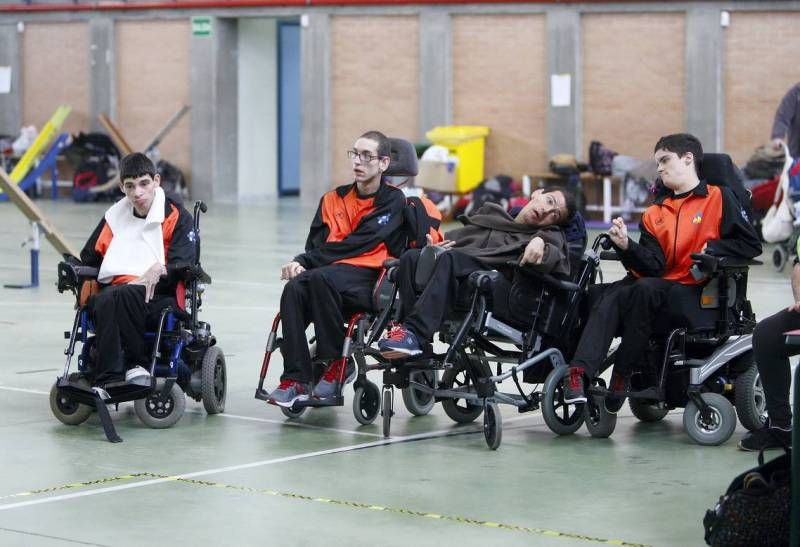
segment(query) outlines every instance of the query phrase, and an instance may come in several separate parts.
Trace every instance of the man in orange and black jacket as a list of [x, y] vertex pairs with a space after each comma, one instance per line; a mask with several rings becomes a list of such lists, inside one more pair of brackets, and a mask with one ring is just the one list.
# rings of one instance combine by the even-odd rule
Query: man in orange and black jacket
[[[654, 156], [665, 190], [644, 213], [640, 225], [640, 238], [638, 243], [629, 239], [626, 226], [621, 218], [614, 219], [608, 234], [628, 275], [620, 281], [606, 286], [592, 307], [564, 385], [565, 403], [585, 403], [584, 376], [591, 378], [597, 375], [614, 337], [621, 331], [623, 340], [617, 352], [610, 388], [613, 393], [626, 391], [628, 378], [647, 346], [655, 316], [664, 305], [669, 289], [676, 284], [691, 285], [701, 283], [691, 275], [692, 253], [752, 258], [761, 254], [761, 245], [742, 205], [728, 188], [711, 185], [700, 179], [698, 167], [704, 157], [699, 139], [687, 134], [673, 134], [661, 138], [655, 146]], [[619, 411], [625, 397], [607, 397], [606, 408], [611, 412]]]
[[151, 160], [141, 153], [126, 155], [120, 162], [120, 188], [126, 196], [108, 209], [81, 251], [82, 264], [99, 268], [98, 282], [109, 285], [88, 300], [89, 310], [95, 323], [96, 361], [94, 368], [95, 390], [101, 398], [108, 398], [102, 385], [124, 378], [129, 382], [149, 382], [149, 359], [144, 337], [146, 324], [156, 320], [160, 312], [175, 296], [179, 278], [176, 270], [168, 272], [167, 266], [194, 262], [196, 249], [192, 215], [181, 206], [168, 198], [160, 187], [160, 177]]
[[[384, 261], [401, 253], [405, 244], [403, 225], [405, 198], [402, 191], [386, 183], [382, 176], [390, 163], [390, 143], [388, 137], [377, 131], [369, 131], [358, 138], [348, 154], [353, 163], [354, 182], [329, 191], [323, 196], [311, 225], [304, 252], [282, 267], [281, 279], [288, 280], [283, 292], [280, 305], [283, 339], [282, 349], [284, 368], [279, 387], [271, 393], [270, 402], [289, 408], [296, 402], [308, 399], [311, 394], [312, 362], [305, 333], [308, 324], [313, 322], [316, 341], [315, 360], [339, 363], [345, 331], [343, 310], [370, 310], [372, 306], [372, 292]], [[340, 370], [330, 365], [312, 391], [315, 397], [326, 398], [337, 394]]]

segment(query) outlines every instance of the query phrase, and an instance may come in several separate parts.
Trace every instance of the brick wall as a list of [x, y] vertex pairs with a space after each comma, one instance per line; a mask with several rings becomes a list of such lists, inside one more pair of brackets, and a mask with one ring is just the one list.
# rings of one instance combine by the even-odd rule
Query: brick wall
[[[190, 104], [190, 24], [188, 20], [171, 21], [122, 21], [115, 23], [116, 59], [117, 115], [116, 124], [130, 145], [136, 150], [141, 150], [175, 113], [185, 104]], [[160, 157], [178, 166], [188, 179], [191, 174], [191, 110], [172, 130], [164, 139], [159, 147]]]
[[334, 16], [331, 22], [331, 125], [330, 129], [331, 187], [352, 181], [351, 164], [345, 153], [360, 134], [373, 129], [380, 130], [388, 136], [399, 137], [415, 141], [418, 135], [418, 21], [416, 17], [398, 16]]
[[502, 173], [517, 177], [525, 173], [540, 171], [545, 167], [547, 158], [546, 129], [547, 90], [545, 83], [545, 17], [540, 15], [470, 15], [453, 17], [453, 122], [457, 125], [483, 125], [491, 128], [486, 144], [485, 173], [487, 177]]
[[60, 104], [69, 104], [73, 109], [62, 127], [63, 131], [71, 133], [89, 130], [89, 33], [88, 24], [82, 22], [59, 24], [26, 24], [22, 42], [23, 54], [22, 79], [23, 97], [23, 110], [22, 123], [26, 125], [34, 124], [39, 131]]
[[732, 12], [731, 17], [731, 26], [724, 31], [725, 71], [725, 104], [724, 137], [725, 149], [737, 163], [744, 164], [757, 146], [769, 142], [773, 119], [780, 101], [789, 88], [800, 79], [800, 72], [797, 68], [798, 54], [800, 50], [800, 12], [744, 13]]
[[652, 147], [660, 136], [685, 130], [684, 95], [685, 17], [683, 13], [667, 14], [648, 14], [591, 14], [582, 16], [583, 86], [583, 157], [588, 160], [588, 147], [591, 140], [599, 140], [612, 149], [623, 154], [648, 159], [652, 154]]

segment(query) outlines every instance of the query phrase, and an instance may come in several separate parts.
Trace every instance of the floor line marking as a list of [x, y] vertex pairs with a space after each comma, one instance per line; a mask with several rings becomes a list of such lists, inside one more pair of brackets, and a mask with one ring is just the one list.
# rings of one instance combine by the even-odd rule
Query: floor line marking
[[483, 429], [471, 429], [467, 430], [448, 430], [397, 437], [341, 447], [282, 457], [180, 474], [164, 478], [151, 479], [137, 482], [60, 495], [41, 499], [5, 504], [0, 504], [0, 511], [61, 501], [77, 498], [155, 485], [182, 479], [187, 479], [289, 462], [321, 456], [341, 453], [394, 444], [444, 437], [478, 433]]
[[40, 395], [49, 395], [49, 392], [45, 392], [43, 391], [30, 389], [20, 388], [8, 386], [0, 385], [0, 390], [10, 391], [17, 392], [28, 393]]
[[69, 543], [99, 547], [109, 547], [103, 544], [93, 543], [70, 539], [62, 537], [49, 535], [26, 531], [0, 527], [0, 531], [8, 532], [26, 535], [43, 538], [52, 539]]
[[[287, 420], [261, 418], [232, 414], [224, 412], [215, 415], [215, 417], [267, 423], [275, 424], [279, 425], [329, 431], [380, 438], [382, 434], [328, 427]], [[187, 409], [185, 412], [195, 414], [206, 414], [205, 411], [198, 409]]]
[[[135, 483], [131, 486], [144, 483], [166, 482], [170, 481], [239, 492], [266, 495], [288, 499], [313, 502], [357, 509], [397, 514], [413, 517], [434, 519], [442, 521], [508, 531], [583, 541], [627, 547], [646, 547], [645, 545], [616, 539], [609, 539], [536, 527], [530, 527], [458, 516], [415, 510], [403, 507], [394, 507], [361, 502], [312, 496], [297, 493], [272, 490], [196, 479], [185, 476], [170, 476], [146, 472], [142, 472], [81, 482], [71, 483], [54, 487], [38, 489], [2, 497], [4, 499], [47, 493], [63, 490], [92, 486], [136, 478], [148, 477], [152, 480]], [[96, 492], [99, 490], [91, 490], [84, 493]], [[74, 498], [80, 493], [69, 495]]]

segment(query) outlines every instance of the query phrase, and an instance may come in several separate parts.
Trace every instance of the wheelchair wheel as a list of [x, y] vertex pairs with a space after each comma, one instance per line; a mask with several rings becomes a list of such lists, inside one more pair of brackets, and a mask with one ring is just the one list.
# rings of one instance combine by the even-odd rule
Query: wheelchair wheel
[[699, 408], [690, 400], [685, 409], [683, 417], [683, 424], [688, 435], [697, 443], [703, 445], [719, 445], [727, 441], [732, 435], [736, 426], [736, 415], [732, 404], [722, 395], [714, 393], [701, 393], [702, 400], [711, 408], [711, 419], [704, 419]]
[[227, 383], [226, 364], [223, 351], [218, 346], [213, 346], [208, 348], [203, 358], [201, 368], [201, 385], [202, 401], [205, 409], [208, 414], [215, 414], [224, 412], [225, 407]]
[[736, 378], [734, 390], [735, 394], [735, 407], [740, 423], [751, 432], [761, 428], [765, 425], [767, 417], [766, 405], [764, 391], [761, 382], [759, 373], [755, 364], [751, 364], [748, 369]]
[[483, 428], [485, 440], [490, 449], [495, 450], [499, 447], [502, 441], [502, 416], [499, 409], [499, 405], [494, 402], [486, 402], [484, 410], [484, 419]]
[[291, 407], [287, 407], [279, 406], [280, 410], [287, 418], [294, 419], [300, 418], [305, 412], [308, 407], [300, 407], [296, 409], [294, 405]]
[[[476, 420], [484, 410], [482, 406], [463, 399], [447, 398], [442, 401], [442, 406], [446, 414], [454, 421], [458, 423], [470, 423]], [[465, 387], [471, 384], [471, 380], [468, 375], [464, 366], [459, 360], [454, 366], [448, 369], [443, 373], [442, 380], [442, 385], [443, 389], [448, 390]], [[469, 391], [474, 393], [474, 388]]]
[[663, 419], [668, 413], [670, 409], [664, 408], [660, 408], [651, 402], [640, 399], [629, 399], [629, 406], [634, 416], [639, 420], [643, 422], [657, 422]]
[[185, 394], [175, 382], [166, 398], [162, 401], [159, 396], [161, 394], [157, 391], [144, 398], [135, 400], [134, 405], [135, 413], [144, 424], [153, 429], [162, 429], [172, 427], [182, 416], [184, 412], [186, 403]]
[[380, 411], [380, 391], [376, 384], [366, 381], [355, 389], [353, 401], [353, 412], [356, 420], [363, 425], [368, 425], [373, 423], [377, 417]]
[[[49, 399], [51, 411], [58, 420], [66, 425], [79, 425], [89, 418], [93, 410], [91, 406], [78, 403], [74, 401], [68, 396], [59, 392], [56, 381], [51, 388]], [[76, 382], [87, 389], [90, 388], [89, 382], [82, 378]]]
[[562, 366], [554, 369], [547, 376], [544, 386], [544, 395], [542, 407], [542, 413], [545, 421], [552, 432], [558, 435], [569, 435], [574, 433], [580, 428], [584, 421], [584, 404], [569, 404], [564, 402], [564, 396], [562, 384], [562, 380], [568, 373], [568, 366]]
[[[416, 416], [428, 415], [435, 403], [435, 399], [432, 393], [426, 393], [411, 386], [407, 388], [402, 389], [402, 396], [404, 404], [410, 413]], [[435, 370], [418, 370], [410, 373], [409, 382], [435, 387], [437, 383], [437, 375]]]
[[607, 438], [612, 434], [615, 429], [617, 420], [617, 415], [607, 411], [603, 402], [597, 405], [590, 399], [584, 406], [584, 421], [587, 429], [591, 436], [595, 438]]
[[783, 271], [787, 263], [788, 259], [788, 254], [786, 250], [779, 243], [774, 250], [772, 256], [772, 264], [776, 271], [781, 272]]
[[381, 411], [382, 417], [382, 430], [384, 438], [388, 438], [390, 436], [391, 424], [391, 420], [393, 413], [393, 391], [390, 387], [384, 386], [382, 397]]

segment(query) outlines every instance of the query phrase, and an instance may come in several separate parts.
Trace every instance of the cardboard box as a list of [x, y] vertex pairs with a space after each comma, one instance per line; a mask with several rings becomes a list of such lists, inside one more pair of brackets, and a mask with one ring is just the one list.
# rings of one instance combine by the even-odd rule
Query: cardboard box
[[427, 160], [419, 160], [419, 171], [415, 181], [415, 185], [424, 189], [446, 193], [458, 193], [457, 185], [456, 168], [455, 163]]

